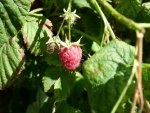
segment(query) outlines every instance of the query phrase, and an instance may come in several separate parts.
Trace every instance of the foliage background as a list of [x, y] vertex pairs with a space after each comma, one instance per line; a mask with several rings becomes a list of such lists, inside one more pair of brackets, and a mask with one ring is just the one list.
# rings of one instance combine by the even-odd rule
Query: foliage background
[[[131, 74], [132, 64], [135, 58], [135, 51], [134, 47], [136, 43], [136, 35], [134, 31], [129, 29], [112, 17], [110, 13], [103, 7], [101, 7], [114, 31], [117, 38], [107, 43], [103, 40], [103, 36], [108, 37], [110, 34], [105, 30], [105, 26], [101, 17], [96, 12], [88, 0], [73, 0], [72, 6], [72, 10], [76, 9], [77, 13], [80, 17], [72, 28], [72, 41], [77, 41], [82, 35], [83, 37], [81, 43], [85, 45], [82, 48], [84, 53], [81, 65], [78, 70], [74, 72], [70, 72], [64, 69], [59, 60], [57, 52], [49, 54], [46, 43], [51, 35], [56, 35], [57, 32], [63, 19], [59, 16], [63, 14], [63, 8], [67, 9], [69, 0], [0, 0], [0, 50], [0, 88], [4, 90], [0, 90], [0, 113], [52, 113], [55, 109], [57, 113], [109, 113], [113, 107], [125, 86], [128, 79]], [[141, 23], [150, 22], [150, 4], [149, 0], [107, 0], [118, 12], [135, 21]], [[148, 103], [150, 102], [150, 91], [149, 93], [150, 85], [149, 86], [150, 79], [150, 64], [150, 54], [149, 50], [150, 46], [150, 30], [146, 28], [143, 47], [143, 90]], [[131, 106], [134, 92], [135, 78], [116, 112], [121, 113], [129, 113]], [[31, 11], [38, 8], [43, 8], [44, 10], [40, 12], [43, 16], [35, 15], [30, 12]], [[65, 34], [67, 23], [65, 23], [61, 32], [61, 38], [63, 39]], [[87, 58], [89, 53], [92, 58]], [[138, 112], [138, 105], [135, 112]]]

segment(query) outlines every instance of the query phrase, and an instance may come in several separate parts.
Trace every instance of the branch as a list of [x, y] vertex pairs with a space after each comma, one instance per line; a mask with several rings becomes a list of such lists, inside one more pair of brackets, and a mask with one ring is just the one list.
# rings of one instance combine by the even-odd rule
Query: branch
[[142, 28], [139, 24], [130, 19], [129, 19], [121, 14], [117, 11], [105, 0], [99, 0], [100, 4], [104, 6], [103, 7], [109, 11], [112, 15], [113, 17], [114, 15], [114, 19], [115, 18], [122, 23], [128, 27], [129, 29], [138, 30], [140, 31]]
[[105, 25], [108, 29], [108, 31], [109, 31], [112, 38], [115, 39], [116, 37], [108, 21], [103, 12], [99, 6], [96, 0], [89, 0], [89, 1], [93, 6], [96, 10], [97, 12], [103, 20]]

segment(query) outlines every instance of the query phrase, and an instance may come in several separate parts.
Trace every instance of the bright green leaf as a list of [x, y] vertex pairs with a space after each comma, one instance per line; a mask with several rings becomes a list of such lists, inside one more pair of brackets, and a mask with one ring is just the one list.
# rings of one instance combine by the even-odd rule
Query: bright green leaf
[[92, 84], [92, 86], [95, 86], [99, 85], [104, 84], [110, 79], [114, 77], [114, 75], [118, 73], [123, 74], [126, 69], [131, 66], [132, 66], [133, 60], [134, 60], [135, 52], [133, 47], [121, 41], [116, 40], [112, 40], [111, 42], [95, 54], [88, 60], [85, 63], [84, 61], [83, 67], [84, 75], [88, 82]]
[[77, 7], [81, 8], [86, 7], [90, 8], [90, 6], [88, 2], [86, 1], [88, 0], [73, 0], [73, 2]]
[[52, 23], [47, 19], [43, 17], [37, 18], [39, 17], [32, 17], [28, 16], [26, 19], [26, 23], [24, 25], [22, 30], [24, 41], [27, 45], [27, 48], [30, 49], [31, 53], [34, 53], [36, 55], [41, 54], [47, 51], [46, 47], [47, 48], [46, 42], [48, 41], [49, 37], [53, 36], [52, 35], [51, 29], [50, 28], [52, 27]]
[[[114, 40], [113, 40], [99, 51], [92, 56], [91, 58], [84, 62], [83, 67], [83, 72], [84, 76], [89, 84], [89, 86], [87, 88], [89, 99], [93, 111], [103, 113], [109, 113], [116, 102], [123, 89], [126, 85], [126, 83], [128, 79], [131, 74], [132, 66], [133, 60], [134, 62], [135, 53], [135, 49], [131, 46], [123, 42], [116, 39]], [[127, 100], [133, 93], [134, 84], [130, 87], [128, 92], [125, 97], [123, 101], [122, 99], [122, 104], [126, 102]], [[121, 108], [120, 106], [119, 110], [123, 110], [122, 106]]]
[[[21, 71], [24, 63], [24, 51], [20, 45], [19, 40], [20, 42], [20, 36], [18, 35], [25, 21], [24, 13], [25, 14], [27, 14], [31, 6], [31, 2], [28, 0], [3, 0], [1, 1], [0, 2], [0, 42], [0, 69], [0, 89], [10, 86], [11, 83], [17, 78]], [[22, 12], [23, 10], [23, 14]]]
[[22, 15], [27, 15], [27, 14], [30, 10], [30, 8], [34, 0], [14, 0], [14, 1], [18, 7], [18, 8]]
[[93, 42], [92, 47], [91, 46], [92, 51], [97, 52], [101, 49], [100, 45], [99, 45], [95, 42]]

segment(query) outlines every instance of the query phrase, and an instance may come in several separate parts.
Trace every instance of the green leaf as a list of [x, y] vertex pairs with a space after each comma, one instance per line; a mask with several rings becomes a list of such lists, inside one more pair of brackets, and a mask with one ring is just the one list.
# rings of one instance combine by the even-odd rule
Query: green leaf
[[81, 8], [86, 7], [90, 8], [90, 6], [88, 2], [86, 1], [88, 0], [73, 0], [73, 2], [77, 7]]
[[[43, 11], [47, 18], [48, 16], [49, 18], [50, 14], [52, 14], [56, 12], [52, 9], [55, 4], [56, 6], [56, 0], [41, 0], [44, 11]], [[52, 12], [52, 10], [53, 10], [53, 11]]]
[[43, 61], [47, 62], [49, 65], [62, 66], [62, 64], [60, 60], [59, 61], [59, 56], [57, 52], [52, 53], [54, 54], [45, 54], [43, 57]]
[[42, 108], [41, 108], [39, 113], [52, 113], [54, 108], [54, 104], [55, 102], [54, 98], [50, 98], [43, 104]]
[[96, 86], [98, 85], [105, 84], [109, 79], [113, 78], [115, 74], [123, 74], [126, 70], [127, 68], [132, 66], [132, 63], [134, 59], [135, 53], [134, 48], [131, 46], [121, 41], [116, 40], [112, 40], [108, 45], [103, 48], [91, 57], [91, 58], [84, 62], [83, 67], [83, 74], [84, 76], [87, 80], [92, 86]]
[[83, 75], [80, 74], [82, 73], [76, 72], [75, 73], [76, 80], [73, 88], [71, 91], [71, 93], [68, 99], [67, 100], [68, 103], [76, 108], [80, 109], [82, 112], [87, 113], [91, 113], [91, 107], [90, 109], [89, 101], [86, 90], [86, 82], [83, 76]]
[[150, 95], [150, 83], [149, 85], [150, 81], [150, 64], [145, 63], [142, 65], [142, 69], [143, 83], [143, 87], [144, 93], [147, 97], [148, 96]]
[[[123, 89], [126, 85], [129, 75], [129, 73], [125, 73], [124, 76], [116, 76], [108, 81], [107, 83], [93, 88], [89, 87], [87, 89], [88, 94], [89, 102], [91, 106], [92, 111], [96, 113], [110, 113], [115, 104], [119, 97]], [[123, 110], [124, 112], [124, 107], [122, 106], [125, 106], [128, 101], [129, 98], [133, 97], [134, 91], [134, 85], [132, 82], [132, 84], [128, 90], [128, 91], [125, 96], [121, 102], [121, 103], [117, 111], [119, 112], [117, 113], [124, 113]]]
[[13, 80], [17, 78], [17, 75], [19, 75], [22, 69], [22, 67], [24, 63], [24, 52], [15, 41], [15, 40], [12, 39], [6, 43], [0, 43], [0, 55], [1, 53], [0, 60], [0, 89], [2, 89], [9, 86], [13, 81]]
[[148, 15], [150, 16], [150, 2], [145, 2], [147, 3], [143, 3], [142, 6], [144, 10], [147, 14]]
[[[131, 75], [132, 65], [135, 55], [135, 49], [131, 46], [123, 42], [116, 39], [114, 40], [113, 40], [99, 51], [92, 56], [91, 58], [84, 62], [83, 67], [83, 74], [87, 81], [88, 85], [87, 89], [89, 100], [91, 107], [94, 112], [103, 113], [109, 113], [116, 102], [123, 89], [124, 88], [129, 77]], [[121, 105], [125, 104], [127, 100], [133, 93], [134, 84], [132, 84], [128, 91], [128, 92], [123, 100]], [[123, 108], [119, 106], [119, 110], [123, 111]]]
[[75, 98], [77, 98], [81, 95], [84, 90], [85, 86], [83, 85], [85, 85], [85, 81], [83, 75], [82, 77], [81, 73], [77, 72], [75, 72], [75, 83], [73, 88], [71, 92], [71, 96], [70, 99], [72, 97], [76, 100]]
[[66, 71], [62, 72], [62, 74], [59, 79], [55, 82], [54, 87], [54, 97], [57, 99], [62, 99], [62, 100], [67, 98], [69, 96], [72, 89], [74, 85], [75, 81], [75, 77], [73, 72], [69, 72]]
[[55, 67], [51, 68], [48, 68], [45, 73], [42, 79], [43, 86], [44, 88], [44, 92], [48, 92], [52, 86], [52, 85], [56, 84], [55, 83], [58, 79], [61, 74], [62, 70], [61, 72], [61, 68]]
[[17, 78], [21, 71], [24, 63], [24, 51], [19, 44], [19, 36], [17, 35], [23, 24], [25, 20], [18, 8], [18, 7], [13, 0], [4, 0], [0, 1], [0, 27], [1, 25], [0, 34], [0, 72], [0, 89], [3, 89], [11, 85], [12, 82]]
[[[26, 11], [29, 12], [30, 10], [30, 8], [32, 4], [35, 0], [14, 0], [14, 1], [18, 7], [18, 10], [19, 8], [20, 12], [25, 12]], [[24, 11], [23, 11], [23, 10], [24, 10]]]
[[101, 49], [100, 45], [99, 45], [95, 42], [94, 41], [91, 48], [93, 52], [97, 52]]
[[124, 0], [126, 1], [122, 0], [117, 0], [117, 2], [116, 7], [117, 5], [116, 9], [122, 14], [128, 17], [128, 18], [135, 19], [138, 13], [140, 12], [141, 8], [141, 4], [142, 0]]
[[[139, 13], [139, 17], [138, 19], [142, 24], [142, 22], [145, 23], [149, 23], [150, 21], [149, 17], [150, 19], [150, 2], [146, 2], [142, 4], [142, 6], [143, 10]], [[150, 29], [147, 29], [147, 30], [144, 37], [145, 37], [146, 42], [149, 43], [150, 41], [149, 34], [150, 36]]]
[[[150, 19], [150, 2], [146, 2], [142, 4], [142, 10], [139, 12], [138, 17], [139, 18], [137, 18], [140, 23], [149, 23], [150, 21], [149, 17]], [[149, 30], [149, 28], [147, 33], [146, 31], [146, 38], [149, 39], [149, 33], [150, 35]]]
[[91, 9], [86, 8], [82, 10], [86, 10], [87, 11], [83, 13], [85, 14], [81, 16], [82, 20], [81, 19], [82, 23], [80, 24], [81, 27], [81, 24], [83, 25], [84, 29], [86, 34], [90, 35], [92, 37], [96, 38], [101, 41], [103, 35], [104, 29], [104, 25], [102, 20], [100, 20], [102, 19], [98, 17]]
[[18, 7], [18, 8], [20, 12], [23, 16], [26, 16], [30, 10], [32, 4], [34, 0], [14, 0], [14, 1]]
[[4, 23], [4, 27], [8, 29], [5, 29], [7, 34], [8, 34], [13, 37], [13, 36], [17, 35], [19, 30], [20, 30], [22, 26], [25, 21], [25, 19], [23, 15], [21, 13], [19, 9], [19, 6], [12, 0], [4, 0], [0, 1], [0, 17], [3, 23]]
[[82, 113], [80, 110], [76, 109], [69, 105], [66, 101], [62, 101], [61, 103], [56, 110], [56, 113]]
[[30, 49], [31, 53], [34, 53], [36, 55], [41, 54], [47, 51], [46, 47], [47, 48], [46, 42], [48, 41], [49, 37], [53, 36], [52, 35], [51, 29], [52, 25], [52, 24], [49, 20], [44, 17], [34, 17], [28, 16], [27, 18], [26, 16], [26, 21], [24, 25], [22, 30], [24, 41], [27, 45], [27, 48]]
[[36, 100], [36, 101], [29, 105], [27, 109], [26, 113], [40, 113], [40, 109], [43, 107], [44, 103], [46, 103], [48, 101], [49, 97], [46, 95], [45, 94], [40, 88], [37, 93]]

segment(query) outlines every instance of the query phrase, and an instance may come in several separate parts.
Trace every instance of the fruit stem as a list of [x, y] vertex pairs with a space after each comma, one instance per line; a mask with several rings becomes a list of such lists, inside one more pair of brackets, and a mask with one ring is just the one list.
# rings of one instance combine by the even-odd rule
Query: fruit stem
[[[62, 21], [57, 33], [56, 38], [58, 38], [60, 31], [62, 28], [65, 21], [65, 16], [63, 20], [64, 21]], [[72, 0], [70, 0], [69, 3], [67, 10], [68, 13], [69, 11], [69, 16], [71, 13], [71, 6]], [[70, 40], [71, 40], [70, 36], [71, 37], [70, 29], [71, 27], [70, 22], [69, 23], [69, 28], [68, 26], [69, 30], [69, 37], [68, 35], [69, 39]], [[70, 16], [69, 17], [69, 21], [71, 20]]]
[[125, 25], [130, 29], [136, 30], [140, 31], [142, 28], [139, 24], [130, 19], [129, 19], [123, 15], [121, 14], [116, 10], [105, 0], [98, 0], [100, 4], [104, 6], [104, 8], [110, 12], [113, 17], [114, 15], [114, 19], [115, 18], [119, 21]]
[[105, 26], [107, 26], [108, 29], [112, 38], [115, 39], [116, 37], [107, 19], [103, 12], [99, 6], [96, 0], [89, 0], [89, 1], [95, 8], [97, 12], [102, 18], [104, 22]]
[[58, 38], [60, 31], [64, 23], [65, 19], [64, 17], [63, 21], [62, 21], [60, 26], [56, 35], [56, 38]]
[[69, 1], [68, 9], [67, 9], [69, 17], [68, 20], [68, 33], [69, 31], [68, 35], [68, 39], [70, 44], [71, 42], [71, 10], [72, 0]]

